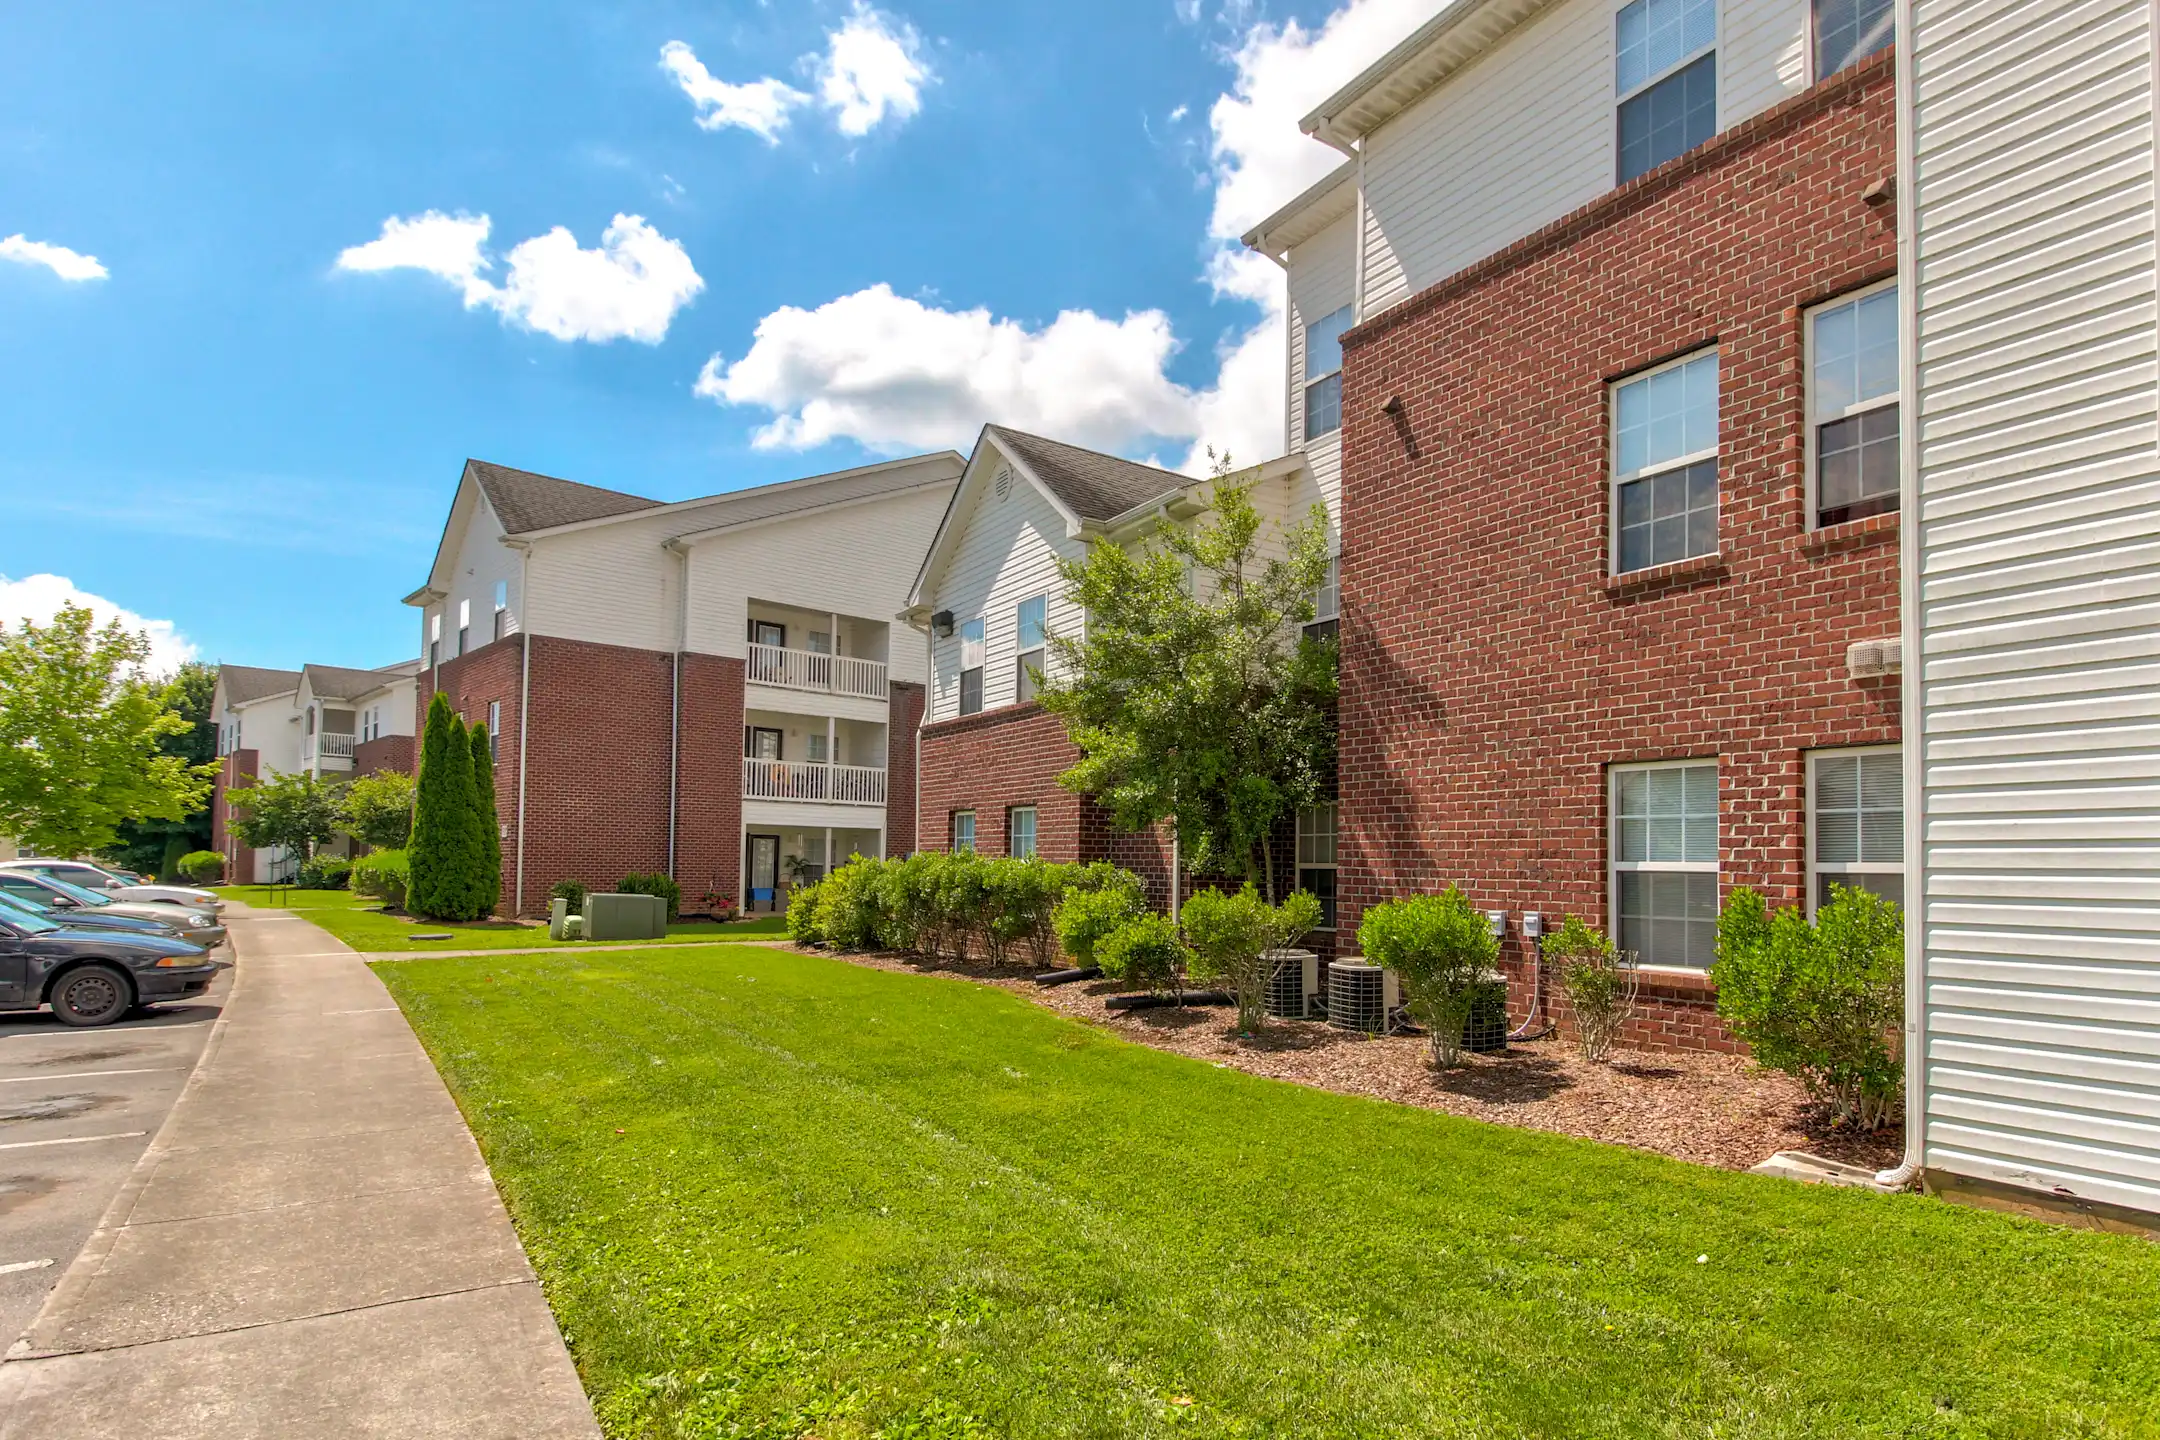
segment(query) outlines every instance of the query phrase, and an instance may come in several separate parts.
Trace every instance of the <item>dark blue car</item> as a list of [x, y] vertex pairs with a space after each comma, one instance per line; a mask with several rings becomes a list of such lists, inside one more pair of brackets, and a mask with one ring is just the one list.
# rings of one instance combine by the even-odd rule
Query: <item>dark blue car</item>
[[61, 1024], [82, 1027], [110, 1024], [138, 1006], [197, 995], [206, 990], [219, 969], [202, 948], [175, 937], [64, 926], [17, 909], [0, 910], [0, 1011], [29, 1011], [48, 1004]]

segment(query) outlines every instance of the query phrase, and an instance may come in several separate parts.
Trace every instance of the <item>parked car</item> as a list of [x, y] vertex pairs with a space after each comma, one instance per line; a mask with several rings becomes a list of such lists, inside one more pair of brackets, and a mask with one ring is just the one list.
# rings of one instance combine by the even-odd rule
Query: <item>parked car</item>
[[113, 1023], [134, 1007], [201, 994], [220, 968], [203, 950], [178, 938], [64, 926], [17, 909], [0, 913], [0, 1011], [30, 1011], [49, 1004], [56, 1019], [68, 1026], [85, 1027]]
[[[80, 917], [86, 924], [123, 917], [159, 924], [194, 943], [213, 948], [227, 940], [228, 930], [216, 914], [188, 906], [115, 899], [109, 892], [93, 891], [30, 871], [0, 867], [0, 892], [52, 913], [48, 916], [67, 926]], [[101, 928], [132, 928], [106, 925]]]
[[20, 859], [0, 863], [0, 871], [19, 870], [64, 881], [118, 900], [186, 906], [218, 912], [223, 910], [224, 902], [212, 892], [194, 887], [150, 884], [130, 885], [114, 874], [89, 862], [48, 859]]
[[125, 934], [145, 934], [184, 939], [171, 922], [124, 915], [110, 915], [93, 908], [64, 911], [57, 906], [42, 905], [31, 899], [0, 888], [0, 917], [10, 913], [23, 913], [68, 927], [116, 931]]

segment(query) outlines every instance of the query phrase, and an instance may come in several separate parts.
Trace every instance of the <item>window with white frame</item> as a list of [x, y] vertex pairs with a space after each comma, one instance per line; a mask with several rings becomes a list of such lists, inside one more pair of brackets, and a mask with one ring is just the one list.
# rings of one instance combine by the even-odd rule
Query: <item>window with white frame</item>
[[499, 701], [489, 701], [487, 716], [488, 742], [491, 762], [499, 761], [499, 745], [501, 722], [501, 705]]
[[443, 617], [439, 610], [429, 615], [429, 661], [430, 669], [438, 666], [440, 661]]
[[1351, 307], [1345, 306], [1305, 325], [1304, 372], [1304, 439], [1311, 440], [1341, 428], [1342, 349], [1341, 340], [1351, 323]]
[[1622, 949], [1634, 952], [1645, 965], [1706, 971], [1714, 957], [1718, 896], [1718, 767], [1715, 760], [1612, 766], [1610, 863], [1614, 932]]
[[1339, 630], [1339, 556], [1331, 556], [1323, 579], [1314, 596], [1314, 620], [1305, 627], [1305, 634], [1316, 639], [1333, 638]]
[[1818, 753], [1808, 756], [1809, 810], [1810, 913], [1830, 901], [1835, 885], [1865, 889], [1903, 906], [1903, 774], [1901, 750], [1893, 746], [1875, 749]]
[[1614, 572], [1622, 574], [1718, 551], [1719, 356], [1714, 350], [1661, 366], [1613, 386], [1612, 496]]
[[829, 761], [827, 737], [823, 732], [812, 730], [805, 735], [807, 760], [812, 763], [823, 764]]
[[1017, 653], [1014, 699], [1019, 702], [1031, 701], [1039, 691], [1038, 679], [1045, 663], [1047, 596], [1036, 596], [1021, 602], [1016, 608], [1016, 641]]
[[1892, 0], [1812, 0], [1814, 78], [1819, 81], [1893, 43], [1895, 27], [1895, 7]]
[[1337, 805], [1329, 803], [1302, 807], [1298, 810], [1296, 840], [1297, 888], [1311, 892], [1320, 901], [1322, 917], [1319, 929], [1336, 929], [1337, 865]]
[[508, 604], [508, 581], [499, 581], [495, 583], [493, 597], [492, 638], [498, 640], [504, 637], [507, 628]]
[[952, 838], [952, 848], [954, 852], [973, 851], [976, 845], [976, 813], [972, 810], [954, 811], [951, 824]]
[[1810, 311], [1808, 327], [1808, 434], [1814, 526], [1826, 526], [1898, 509], [1900, 494], [1898, 299], [1894, 282]]
[[958, 632], [961, 644], [959, 713], [963, 715], [977, 713], [983, 709], [983, 672], [986, 660], [986, 630], [984, 618], [979, 617], [961, 625]]
[[1025, 859], [1034, 856], [1037, 851], [1037, 809], [1032, 806], [1012, 807], [1008, 812], [1008, 854], [1013, 858]]
[[1717, 0], [1635, 0], [1617, 11], [1616, 28], [1617, 182], [1624, 183], [1709, 140], [1717, 132]]
[[471, 600], [465, 599], [459, 602], [459, 609], [456, 654], [461, 656], [468, 652], [471, 620]]

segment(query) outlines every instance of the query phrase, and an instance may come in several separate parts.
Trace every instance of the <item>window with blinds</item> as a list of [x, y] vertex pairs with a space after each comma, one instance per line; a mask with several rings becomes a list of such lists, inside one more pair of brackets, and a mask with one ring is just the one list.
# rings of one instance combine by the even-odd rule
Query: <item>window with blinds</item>
[[1864, 888], [1902, 905], [1904, 901], [1903, 866], [1904, 837], [1902, 752], [1896, 747], [1869, 750], [1820, 753], [1810, 756], [1810, 878], [1809, 891], [1810, 913], [1830, 900], [1835, 886]]

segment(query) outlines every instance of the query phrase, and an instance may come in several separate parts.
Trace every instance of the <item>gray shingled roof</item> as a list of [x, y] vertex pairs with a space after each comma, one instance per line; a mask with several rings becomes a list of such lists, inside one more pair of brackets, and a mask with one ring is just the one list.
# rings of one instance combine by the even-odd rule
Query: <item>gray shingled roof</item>
[[662, 502], [469, 458], [466, 469], [480, 487], [508, 534], [518, 534], [659, 507]]
[[1102, 522], [1194, 482], [1190, 477], [996, 425], [985, 427], [1006, 451], [1021, 461], [1082, 520]]
[[398, 677], [392, 672], [311, 664], [304, 668], [312, 693], [319, 699], [351, 699], [380, 688]]
[[300, 672], [227, 664], [219, 666], [219, 679], [224, 686], [228, 703], [244, 703], [297, 690], [300, 678]]

